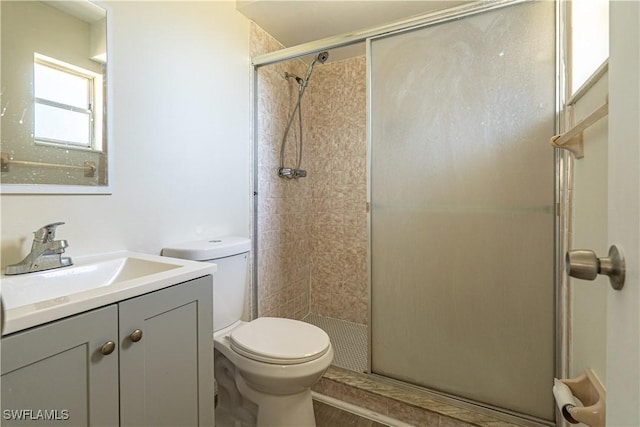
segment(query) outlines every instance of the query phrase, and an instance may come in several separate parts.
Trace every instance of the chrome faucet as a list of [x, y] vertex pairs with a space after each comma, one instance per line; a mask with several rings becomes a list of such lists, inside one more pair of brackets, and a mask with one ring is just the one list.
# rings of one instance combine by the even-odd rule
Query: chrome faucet
[[66, 240], [55, 240], [55, 230], [57, 226], [64, 224], [64, 222], [58, 222], [43, 226], [35, 232], [31, 250], [29, 254], [19, 263], [5, 267], [5, 275], [14, 275], [58, 268], [73, 265], [72, 258], [60, 256], [64, 253], [68, 244]]

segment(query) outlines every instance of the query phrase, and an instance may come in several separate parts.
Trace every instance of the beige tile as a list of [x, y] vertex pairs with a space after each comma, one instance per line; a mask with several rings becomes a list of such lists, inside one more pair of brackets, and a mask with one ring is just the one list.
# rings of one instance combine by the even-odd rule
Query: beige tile
[[415, 426], [434, 427], [438, 427], [440, 420], [440, 416], [437, 414], [411, 405], [405, 404], [401, 402], [390, 400], [388, 404], [388, 415], [393, 418]]
[[388, 400], [379, 396], [355, 388], [332, 382], [327, 382], [324, 386], [324, 394], [334, 397], [351, 404], [372, 410], [381, 414], [386, 415], [388, 414]]
[[521, 427], [517, 424], [499, 420], [495, 420], [493, 421], [486, 422], [481, 425], [484, 427]]
[[439, 422], [438, 427], [467, 427], [472, 426], [475, 424], [471, 424], [458, 420], [444, 416], [441, 416]]
[[[298, 318], [311, 309], [318, 309], [333, 316], [353, 321], [367, 319], [366, 291], [366, 253], [361, 242], [366, 242], [366, 214], [363, 203], [366, 199], [365, 122], [366, 118], [365, 63], [364, 56], [315, 67], [303, 104], [303, 133], [305, 137], [305, 166], [311, 175], [305, 180], [281, 180], [274, 172], [280, 161], [280, 142], [297, 96], [297, 84], [284, 78], [285, 70], [302, 76], [306, 71], [306, 64], [299, 60], [262, 67], [258, 74], [258, 124], [259, 146], [258, 153], [259, 201], [258, 206], [259, 286], [259, 312], [278, 313]], [[283, 48], [278, 42], [253, 23], [250, 27], [250, 49], [253, 55], [269, 52]], [[285, 152], [288, 163], [296, 158], [294, 138], [298, 129], [293, 125]]]
[[330, 367], [323, 378], [323, 384], [331, 384], [333, 396], [340, 399], [349, 394], [348, 388], [354, 388], [386, 400], [387, 415], [414, 425], [430, 425], [446, 427], [478, 426], [483, 427], [520, 427], [516, 423], [508, 422], [487, 413], [474, 411], [447, 403], [440, 398], [413, 388], [402, 387], [378, 380], [365, 374], [356, 373], [338, 368]]

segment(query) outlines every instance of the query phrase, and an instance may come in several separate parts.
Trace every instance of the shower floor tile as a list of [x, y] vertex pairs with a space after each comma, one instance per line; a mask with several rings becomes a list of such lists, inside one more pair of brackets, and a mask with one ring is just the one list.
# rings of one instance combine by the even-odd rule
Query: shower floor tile
[[366, 325], [358, 324], [333, 318], [326, 317], [315, 314], [310, 314], [302, 320], [320, 328], [328, 334], [335, 352], [333, 364], [335, 366], [357, 372], [366, 372], [368, 367], [368, 329]]

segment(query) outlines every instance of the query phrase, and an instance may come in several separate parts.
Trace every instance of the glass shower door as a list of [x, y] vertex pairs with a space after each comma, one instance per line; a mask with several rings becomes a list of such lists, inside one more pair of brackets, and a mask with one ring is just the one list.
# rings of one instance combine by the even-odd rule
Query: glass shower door
[[555, 129], [555, 7], [553, 2], [525, 2], [448, 22], [370, 40], [371, 206], [371, 372], [482, 403], [546, 420], [554, 419], [552, 388], [555, 362], [554, 207], [554, 154], [547, 141]]

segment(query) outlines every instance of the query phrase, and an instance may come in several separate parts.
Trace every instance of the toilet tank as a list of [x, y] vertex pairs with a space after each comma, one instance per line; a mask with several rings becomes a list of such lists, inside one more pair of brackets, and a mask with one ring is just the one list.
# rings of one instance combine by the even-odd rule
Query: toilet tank
[[215, 331], [222, 329], [241, 319], [245, 303], [247, 284], [248, 257], [251, 245], [248, 238], [234, 236], [215, 238], [188, 242], [164, 248], [161, 255], [165, 256], [214, 263], [218, 266], [214, 279], [213, 299], [214, 313], [213, 325]]

